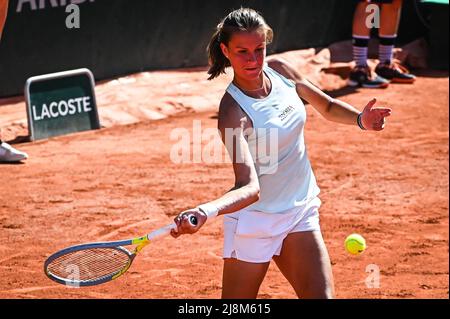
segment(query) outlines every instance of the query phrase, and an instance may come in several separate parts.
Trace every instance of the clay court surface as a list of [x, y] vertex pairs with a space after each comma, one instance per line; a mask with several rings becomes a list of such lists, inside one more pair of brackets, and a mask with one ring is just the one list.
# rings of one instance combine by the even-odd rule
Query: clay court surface
[[[129, 85], [144, 95], [134, 95], [111, 82], [99, 85], [97, 92], [101, 118], [106, 128], [30, 143], [14, 144], [31, 156], [25, 164], [0, 166], [0, 298], [220, 298], [222, 263], [222, 217], [209, 222], [196, 234], [174, 239], [170, 237], [161, 238], [143, 250], [127, 274], [112, 282], [92, 288], [68, 288], [48, 280], [43, 271], [43, 261], [53, 252], [70, 245], [92, 241], [124, 239], [139, 236], [167, 224], [181, 211], [217, 197], [232, 187], [234, 179], [230, 163], [173, 163], [170, 159], [170, 150], [176, 142], [169, 137], [173, 129], [185, 128], [192, 133], [193, 120], [201, 120], [203, 129], [216, 127], [217, 106], [228, 78], [207, 85], [204, 70], [147, 73], [151, 85], [140, 87], [131, 79]], [[449, 298], [449, 264], [449, 135], [448, 74], [422, 70], [415, 85], [392, 85], [386, 90], [335, 90], [330, 93], [362, 110], [371, 97], [378, 97], [378, 105], [389, 106], [394, 110], [383, 133], [362, 132], [355, 126], [338, 125], [325, 121], [311, 106], [307, 106], [308, 119], [305, 134], [310, 158], [322, 193], [321, 222], [325, 240], [331, 255], [337, 298]], [[24, 104], [22, 99], [1, 100], [0, 116], [6, 141], [23, 135]], [[260, 289], [259, 298], [296, 298], [295, 293], [273, 263]], [[133, 124], [125, 124], [118, 110], [138, 108], [152, 105], [156, 119], [164, 106], [173, 114], [158, 120], [125, 117]], [[366, 253], [352, 257], [344, 251], [343, 240], [352, 232], [363, 234], [369, 244]], [[379, 288], [367, 288], [366, 283], [368, 265], [376, 265], [380, 271]]]

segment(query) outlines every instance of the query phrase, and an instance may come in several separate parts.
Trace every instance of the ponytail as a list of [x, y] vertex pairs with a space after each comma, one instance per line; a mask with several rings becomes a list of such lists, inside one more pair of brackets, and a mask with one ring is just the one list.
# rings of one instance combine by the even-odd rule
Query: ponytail
[[220, 46], [221, 40], [221, 34], [223, 26], [221, 22], [217, 27], [216, 31], [211, 38], [209, 43], [207, 47], [208, 59], [210, 67], [207, 73], [210, 75], [208, 79], [209, 81], [219, 76], [220, 74], [225, 73], [225, 68], [230, 66], [230, 62], [224, 55], [222, 51]]

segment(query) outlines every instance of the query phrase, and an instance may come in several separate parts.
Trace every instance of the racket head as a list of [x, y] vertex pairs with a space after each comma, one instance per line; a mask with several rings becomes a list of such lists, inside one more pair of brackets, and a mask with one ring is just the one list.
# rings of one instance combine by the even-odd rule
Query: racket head
[[73, 287], [94, 286], [116, 279], [128, 270], [136, 255], [135, 252], [131, 252], [121, 246], [133, 244], [131, 239], [130, 241], [95, 243], [85, 244], [68, 247], [53, 254], [47, 258], [44, 264], [44, 271], [48, 278], [58, 283]]

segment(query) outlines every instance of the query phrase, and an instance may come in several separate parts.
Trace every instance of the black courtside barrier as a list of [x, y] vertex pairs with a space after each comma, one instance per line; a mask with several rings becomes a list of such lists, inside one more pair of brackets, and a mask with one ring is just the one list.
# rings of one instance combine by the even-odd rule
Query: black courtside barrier
[[[202, 66], [207, 64], [205, 48], [216, 24], [227, 12], [242, 6], [252, 7], [260, 11], [275, 31], [274, 43], [269, 47], [269, 53], [312, 47], [322, 47], [336, 41], [350, 39], [353, 13], [356, 2], [352, 0], [254, 0], [250, 1], [228, 0], [46, 0], [10, 0], [7, 20], [0, 45], [0, 97], [23, 94], [24, 82], [32, 76], [81, 68], [89, 68], [97, 80], [105, 79], [131, 73], [147, 70]], [[401, 26], [400, 35], [413, 39], [421, 32], [420, 24], [408, 6], [409, 1], [405, 1], [406, 17], [402, 17], [402, 24], [407, 24], [406, 28]], [[80, 16], [80, 28], [67, 28], [66, 21], [68, 14], [65, 7], [73, 2], [78, 4]]]

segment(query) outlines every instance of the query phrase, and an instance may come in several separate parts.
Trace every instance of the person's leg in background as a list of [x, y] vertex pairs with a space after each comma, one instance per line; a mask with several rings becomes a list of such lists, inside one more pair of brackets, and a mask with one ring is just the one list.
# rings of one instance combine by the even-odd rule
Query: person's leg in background
[[353, 28], [352, 32], [353, 44], [353, 56], [356, 66], [367, 66], [368, 48], [370, 37], [370, 29], [367, 27], [365, 22], [367, 17], [366, 9], [367, 7], [367, 3], [361, 0], [358, 4], [355, 10], [353, 21]]
[[349, 86], [359, 86], [369, 88], [384, 88], [390, 85], [388, 81], [378, 76], [373, 75], [367, 63], [368, 52], [368, 48], [370, 37], [370, 28], [367, 24], [367, 20], [369, 13], [367, 10], [367, 5], [371, 2], [364, 1], [360, 1], [356, 7], [353, 19], [352, 35], [353, 43], [353, 59], [356, 65], [350, 73]]
[[[28, 155], [25, 153], [17, 150], [10, 146], [9, 144], [5, 143], [0, 139], [0, 162], [16, 162], [27, 159]], [[8, 7], [8, 0], [0, 0], [0, 41], [2, 34], [5, 23]]]
[[400, 21], [402, 5], [403, 0], [394, 0], [390, 3], [385, 3], [381, 5], [381, 11], [379, 35], [380, 42], [379, 45], [379, 58], [380, 62], [374, 71], [380, 76], [394, 83], [413, 83], [415, 80], [415, 76], [411, 74], [403, 67], [394, 62], [393, 55], [393, 51], [398, 31]]
[[10, 0], [0, 0], [0, 41], [1, 39], [2, 33], [4, 25], [5, 24], [8, 7], [8, 1]]

